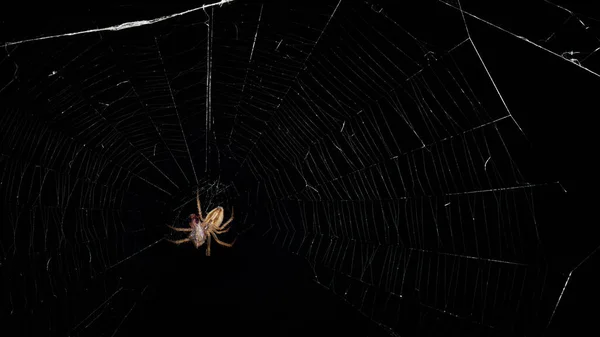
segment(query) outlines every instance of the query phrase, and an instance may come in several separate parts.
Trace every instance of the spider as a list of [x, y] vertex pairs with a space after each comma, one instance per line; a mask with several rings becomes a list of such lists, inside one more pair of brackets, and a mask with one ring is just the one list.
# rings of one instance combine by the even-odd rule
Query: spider
[[210, 256], [211, 240], [211, 236], [220, 245], [228, 247], [232, 247], [235, 242], [227, 243], [218, 239], [217, 234], [227, 233], [231, 227], [226, 227], [234, 219], [233, 212], [233, 206], [231, 218], [222, 224], [224, 217], [224, 209], [220, 206], [213, 209], [204, 218], [202, 214], [198, 189], [196, 200], [197, 202], [198, 214], [191, 214], [189, 224], [190, 228], [178, 228], [167, 225], [170, 228], [176, 231], [185, 232], [189, 232], [188, 238], [177, 240], [167, 240], [178, 245], [182, 243], [191, 241], [198, 248], [203, 245], [206, 240], [207, 244], [206, 256]]

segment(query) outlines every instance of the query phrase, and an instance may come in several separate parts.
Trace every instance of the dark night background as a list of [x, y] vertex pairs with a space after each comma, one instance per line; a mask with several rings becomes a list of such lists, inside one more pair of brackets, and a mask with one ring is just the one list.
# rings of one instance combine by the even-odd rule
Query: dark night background
[[[336, 335], [377, 336], [547, 336], [580, 335], [597, 329], [600, 240], [597, 234], [597, 117], [600, 105], [600, 15], [578, 3], [534, 1], [461, 1], [465, 22], [456, 7], [458, 2], [417, 1], [420, 5], [381, 1], [260, 2], [237, 1], [138, 28], [12, 43], [165, 16], [192, 8], [186, 5], [92, 4], [0, 7], [0, 190], [1, 336], [123, 336], [159, 333], [172, 335], [327, 336]], [[405, 185], [396, 172], [370, 194], [361, 182], [370, 179], [367, 170], [351, 169], [340, 155], [298, 174], [291, 159], [319, 149], [322, 139], [344, 139], [343, 127], [357, 134], [394, 133], [379, 142], [359, 139], [344, 149], [366, 147], [361, 164], [391, 168], [385, 161], [395, 155], [413, 158], [399, 170], [424, 173], [419, 180], [409, 174], [413, 190], [390, 199], [433, 200], [462, 207], [447, 224], [454, 234], [463, 233], [464, 252], [479, 251], [479, 257], [457, 268], [459, 281], [436, 276], [430, 269], [453, 270], [448, 242], [437, 248], [428, 226], [436, 215], [411, 214], [424, 234], [396, 234], [411, 253], [400, 300], [385, 287], [324, 263], [332, 253], [311, 243], [345, 240], [326, 225], [367, 221], [369, 230], [357, 236], [364, 246], [393, 244], [396, 237], [385, 230], [387, 202], [384, 185]], [[476, 166], [487, 158], [477, 151], [483, 139], [494, 154], [506, 147], [511, 158], [497, 159], [491, 186], [508, 206], [507, 217], [494, 211], [492, 194], [481, 193], [470, 215], [471, 197], [468, 193], [484, 175], [463, 167], [471, 182], [440, 178], [443, 168], [428, 168], [404, 119], [381, 102], [383, 114], [360, 124], [361, 112], [376, 115], [374, 105], [396, 90], [409, 116], [427, 115], [410, 93], [412, 75], [430, 80], [458, 68], [474, 94], [461, 94], [447, 76], [430, 88], [437, 96], [471, 96], [457, 103], [466, 114], [447, 142], [444, 129], [430, 120], [415, 127], [430, 151]], [[175, 246], [161, 239], [170, 233], [164, 224], [186, 225], [185, 217], [195, 211], [195, 186], [201, 187], [204, 209], [224, 206], [227, 219], [234, 205], [235, 219], [225, 241], [237, 240], [233, 249], [213, 245], [211, 258], [189, 244]], [[207, 25], [212, 25], [212, 128], [206, 168], [206, 122]], [[465, 226], [471, 216], [518, 226], [489, 234], [469, 234]], [[345, 188], [356, 189], [375, 214], [342, 212]], [[465, 21], [472, 40], [511, 113], [511, 119], [467, 38]], [[482, 250], [486, 241], [507, 245], [503, 259]], [[431, 305], [442, 288], [455, 307], [451, 310]], [[465, 109], [470, 104], [483, 106], [494, 127]], [[445, 288], [481, 290], [481, 297], [467, 298]], [[446, 145], [480, 129], [464, 140], [468, 151]], [[577, 50], [581, 68], [560, 55]], [[348, 68], [341, 79], [329, 70], [337, 66]], [[418, 182], [431, 188], [430, 193], [414, 192]], [[489, 261], [496, 259], [521, 263], [524, 268]], [[307, 181], [320, 186], [322, 194], [310, 192]], [[524, 193], [513, 196], [509, 188], [524, 185]], [[303, 223], [310, 220], [322, 226], [316, 232]], [[353, 183], [346, 187], [336, 184], [348, 175]], [[323, 197], [329, 185], [338, 196]], [[174, 119], [173, 98], [181, 121]], [[411, 210], [429, 211], [415, 203]]]

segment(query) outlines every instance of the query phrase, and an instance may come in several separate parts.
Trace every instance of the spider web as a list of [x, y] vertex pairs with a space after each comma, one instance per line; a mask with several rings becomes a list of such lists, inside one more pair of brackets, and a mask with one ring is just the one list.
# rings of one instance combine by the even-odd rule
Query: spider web
[[[595, 314], [578, 308], [582, 297], [593, 298], [590, 267], [597, 261], [598, 241], [589, 225], [593, 203], [584, 194], [592, 182], [593, 125], [580, 113], [588, 111], [600, 82], [600, 35], [597, 18], [579, 14], [587, 11], [543, 0], [526, 6], [504, 2], [440, 1], [419, 5], [333, 1], [306, 6], [222, 1], [194, 8], [104, 8], [93, 5], [78, 10], [84, 14], [57, 22], [49, 15], [34, 27], [15, 18], [3, 20], [0, 92], [3, 112], [0, 116], [1, 267], [4, 282], [2, 315], [22, 334], [85, 335], [138, 333], [146, 323], [145, 308], [165, 291], [157, 270], [172, 274], [191, 265], [217, 269], [194, 250], [181, 251], [164, 243], [166, 223], [185, 227], [187, 215], [195, 211], [196, 188], [206, 211], [218, 206], [237, 209], [233, 233], [243, 243], [229, 251], [217, 247], [214, 255], [256, 250], [263, 239], [304, 260], [312, 282], [340, 300], [369, 323], [369, 335], [551, 335], [570, 322], [568, 312]], [[256, 317], [249, 311], [239, 317]]]

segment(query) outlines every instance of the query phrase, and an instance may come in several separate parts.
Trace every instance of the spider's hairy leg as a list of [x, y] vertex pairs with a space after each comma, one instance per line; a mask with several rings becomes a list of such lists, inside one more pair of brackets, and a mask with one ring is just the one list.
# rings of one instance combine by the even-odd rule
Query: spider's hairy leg
[[206, 256], [210, 256], [211, 238], [210, 234], [207, 238], [207, 245]]
[[211, 235], [218, 244], [228, 247], [232, 247], [235, 242], [237, 238], [237, 237], [232, 241], [234, 242], [228, 243], [224, 242], [218, 239], [215, 233], [213, 232], [211, 232]]
[[205, 220], [202, 213], [201, 209], [201, 205], [199, 195], [199, 190], [197, 187], [197, 194], [196, 192], [197, 198], [196, 197], [197, 203], [197, 207], [199, 216], [201, 221], [203, 221]]
[[188, 232], [192, 231], [192, 228], [178, 228], [168, 225], [166, 226], [176, 231], [184, 232]]
[[188, 238], [184, 239], [176, 240], [171, 240], [167, 239], [167, 241], [171, 242], [178, 245], [185, 242], [189, 242], [191, 240]]
[[231, 227], [228, 227], [228, 228], [221, 230], [215, 230], [214, 233], [218, 234], [222, 234], [227, 232], [229, 231]]

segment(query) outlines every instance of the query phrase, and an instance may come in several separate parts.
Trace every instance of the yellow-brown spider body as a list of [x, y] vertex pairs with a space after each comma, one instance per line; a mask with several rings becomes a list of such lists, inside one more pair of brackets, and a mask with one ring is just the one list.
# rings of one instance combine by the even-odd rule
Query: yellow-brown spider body
[[188, 237], [180, 240], [167, 240], [173, 243], [178, 244], [191, 241], [197, 249], [207, 241], [207, 246], [206, 255], [210, 257], [210, 251], [211, 237], [219, 244], [230, 248], [235, 242], [235, 240], [231, 243], [226, 243], [218, 239], [217, 234], [221, 234], [226, 232], [231, 228], [226, 226], [228, 226], [234, 218], [233, 215], [233, 207], [231, 218], [224, 223], [224, 209], [220, 206], [213, 209], [204, 218], [202, 214], [198, 190], [197, 193], [197, 202], [198, 214], [191, 214], [189, 224], [190, 228], [179, 228], [168, 226], [170, 228], [176, 231], [189, 232]]

